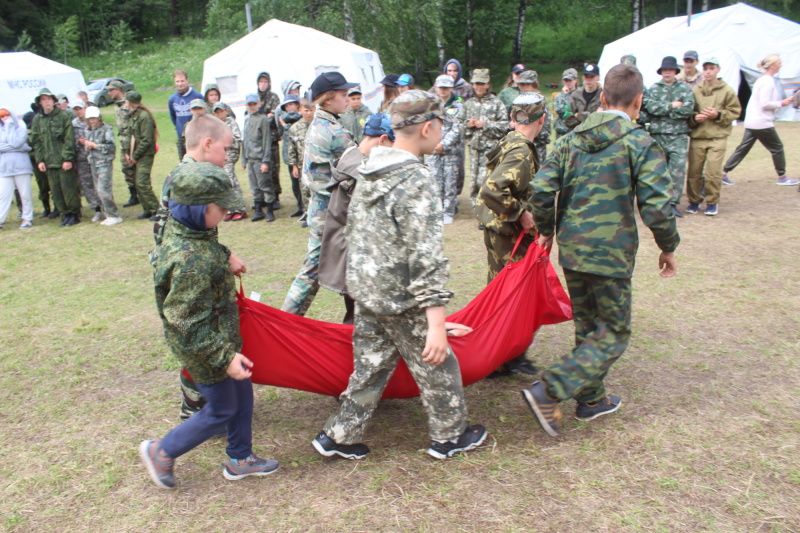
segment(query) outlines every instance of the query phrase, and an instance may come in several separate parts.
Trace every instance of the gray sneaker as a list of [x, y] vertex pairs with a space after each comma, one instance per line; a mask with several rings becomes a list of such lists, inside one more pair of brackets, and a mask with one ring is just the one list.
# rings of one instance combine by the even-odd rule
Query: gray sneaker
[[617, 410], [621, 405], [622, 401], [619, 396], [608, 396], [594, 403], [578, 403], [576, 410], [575, 419], [582, 421], [589, 421], [604, 415], [609, 414]]
[[223, 464], [224, 466], [223, 474], [226, 479], [231, 480], [239, 480], [251, 475], [258, 476], [262, 476], [270, 474], [278, 470], [279, 464], [276, 460], [270, 459], [263, 459], [251, 454], [249, 457], [240, 460], [234, 459], [230, 459]]
[[152, 479], [157, 486], [164, 489], [174, 489], [176, 486], [176, 480], [174, 476], [174, 460], [165, 455], [161, 449], [161, 440], [146, 440], [141, 443], [139, 448], [140, 456], [146, 467]]

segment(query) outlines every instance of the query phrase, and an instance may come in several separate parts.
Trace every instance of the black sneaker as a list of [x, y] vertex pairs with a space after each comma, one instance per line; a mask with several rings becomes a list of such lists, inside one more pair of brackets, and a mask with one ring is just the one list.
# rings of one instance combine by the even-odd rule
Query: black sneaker
[[137, 215], [137, 219], [141, 220], [145, 220], [145, 219], [149, 220], [151, 217], [155, 215], [155, 213], [145, 212], [144, 212], [138, 216]]
[[622, 402], [620, 396], [607, 396], [596, 403], [578, 403], [576, 410], [575, 419], [582, 421], [589, 421], [599, 417], [616, 411], [620, 406]]
[[251, 475], [258, 476], [262, 476], [270, 474], [278, 470], [279, 464], [276, 460], [260, 458], [251, 454], [248, 458], [240, 460], [230, 459], [223, 464], [224, 466], [223, 474], [225, 478], [232, 481], [239, 480]]
[[546, 391], [545, 384], [540, 381], [535, 381], [532, 386], [521, 391], [524, 398], [542, 426], [547, 433], [552, 436], [557, 436], [562, 422], [562, 413], [558, 401], [550, 397]]
[[450, 441], [444, 442], [432, 441], [427, 453], [434, 458], [442, 460], [450, 458], [456, 454], [462, 452], [472, 450], [480, 446], [485, 440], [488, 434], [484, 426], [480, 425], [468, 426], [455, 442]]
[[368, 447], [364, 444], [354, 444], [350, 445], [342, 444], [338, 444], [329, 437], [322, 431], [312, 442], [312, 446], [318, 453], [326, 457], [331, 457], [335, 455], [348, 459], [363, 459], [370, 451]]
[[538, 372], [538, 370], [533, 363], [526, 359], [518, 360], [513, 359], [507, 363], [507, 367], [510, 374], [519, 374], [536, 375]]
[[158, 487], [166, 489], [174, 489], [176, 485], [176, 481], [173, 470], [174, 464], [174, 460], [166, 457], [161, 451], [161, 441], [146, 440], [141, 443], [139, 448], [140, 456], [146, 467], [152, 479]]

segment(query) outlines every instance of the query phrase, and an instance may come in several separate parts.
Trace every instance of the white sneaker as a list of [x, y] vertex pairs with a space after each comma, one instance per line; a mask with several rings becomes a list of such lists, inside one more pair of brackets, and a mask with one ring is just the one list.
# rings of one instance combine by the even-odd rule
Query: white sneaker
[[92, 219], [90, 220], [93, 222], [97, 222], [102, 220], [104, 216], [102, 212], [95, 212], [95, 213]]
[[101, 222], [102, 225], [111, 226], [124, 222], [123, 218], [119, 217], [108, 217], [102, 224]]
[[443, 223], [446, 225], [448, 225], [453, 224], [454, 220], [453, 217], [445, 214], [443, 219]]

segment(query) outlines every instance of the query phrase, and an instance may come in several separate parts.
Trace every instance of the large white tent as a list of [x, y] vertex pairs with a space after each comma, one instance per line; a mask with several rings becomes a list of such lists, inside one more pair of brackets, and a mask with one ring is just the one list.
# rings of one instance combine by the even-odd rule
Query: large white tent
[[76, 97], [77, 93], [86, 89], [85, 81], [81, 71], [45, 58], [29, 52], [8, 52], [0, 54], [0, 106], [5, 107], [20, 117], [30, 110], [30, 105], [40, 90], [45, 87], [55, 94], [65, 94], [72, 102]]
[[[738, 92], [742, 75], [751, 86], [761, 73], [756, 68], [756, 63], [770, 53], [781, 54], [783, 67], [779, 75], [779, 84], [784, 96], [789, 96], [800, 89], [800, 25], [778, 16], [743, 3], [692, 15], [690, 23], [687, 16], [666, 18], [605, 46], [599, 64], [602, 74], [618, 63], [623, 55], [632, 54], [637, 58], [637, 65], [643, 74], [645, 85], [649, 86], [661, 78], [657, 73], [663, 57], [671, 55], [676, 57], [680, 63], [685, 52], [689, 50], [697, 50], [701, 63], [705, 57], [717, 57], [721, 63], [721, 78]], [[789, 106], [781, 109], [776, 116], [779, 120], [799, 120], [794, 109]]]
[[244, 98], [248, 94], [257, 92], [257, 75], [264, 71], [269, 72], [272, 80], [272, 91], [282, 97], [281, 85], [284, 81], [297, 80], [302, 84], [304, 93], [319, 74], [328, 71], [340, 71], [348, 81], [361, 84], [365, 104], [376, 112], [384, 98], [380, 81], [384, 75], [379, 56], [373, 51], [311, 28], [272, 19], [239, 40], [205, 60], [202, 85], [213, 83], [219, 85], [222, 100], [233, 107], [240, 121], [244, 115]]

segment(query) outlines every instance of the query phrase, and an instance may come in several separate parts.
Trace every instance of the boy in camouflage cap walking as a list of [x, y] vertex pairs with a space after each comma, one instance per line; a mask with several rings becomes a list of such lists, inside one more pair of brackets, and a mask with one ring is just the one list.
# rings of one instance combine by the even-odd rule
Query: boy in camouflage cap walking
[[454, 83], [452, 77], [444, 74], [437, 77], [434, 87], [435, 92], [440, 99], [444, 110], [444, 122], [441, 141], [435, 148], [432, 155], [427, 158], [427, 162], [438, 185], [443, 202], [444, 218], [444, 224], [452, 224], [456, 213], [458, 189], [457, 183], [459, 171], [463, 158], [463, 128], [464, 114], [463, 99], [453, 93]]
[[425, 91], [411, 90], [398, 97], [392, 105], [391, 125], [396, 137], [394, 147], [374, 147], [360, 169], [363, 179], [357, 186], [349, 207], [347, 227], [347, 289], [356, 302], [355, 328], [353, 336], [354, 370], [338, 410], [328, 420], [312, 444], [320, 455], [360, 459], [369, 454], [369, 448], [361, 442], [366, 427], [401, 356], [421, 390], [422, 403], [428, 415], [431, 443], [428, 452], [433, 458], [444, 459], [479, 446], [486, 438], [486, 429], [478, 425], [467, 427], [466, 408], [458, 362], [448, 345], [445, 327], [445, 306], [454, 293], [444, 288], [448, 278], [448, 262], [443, 253], [443, 227], [441, 202], [429, 170], [420, 160], [421, 154], [430, 154], [441, 140], [443, 113], [438, 99]]

